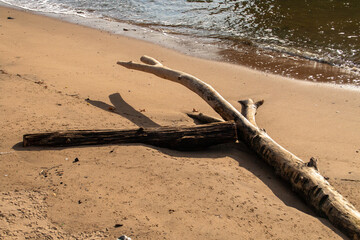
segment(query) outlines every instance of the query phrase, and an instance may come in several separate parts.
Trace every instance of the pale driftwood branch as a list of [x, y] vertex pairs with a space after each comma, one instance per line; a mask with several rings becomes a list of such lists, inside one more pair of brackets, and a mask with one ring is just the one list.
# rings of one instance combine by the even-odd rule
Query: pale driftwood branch
[[[153, 65], [141, 64], [130, 62], [117, 62], [117, 64], [121, 65], [130, 69], [132, 69], [147, 72], [168, 80], [179, 83], [185, 86], [203, 98], [215, 111], [219, 113], [220, 116], [224, 118], [224, 120], [233, 120], [240, 117], [244, 119], [240, 112], [239, 112], [229, 103], [212, 87], [204, 82], [203, 82], [195, 77], [188, 74], [180, 71], [176, 71], [166, 67], [159, 64]], [[146, 62], [159, 62], [152, 58], [145, 56], [141, 57], [141, 61]]]
[[257, 127], [256, 121], [255, 120], [255, 116], [257, 112], [257, 110], [264, 102], [264, 100], [262, 100], [255, 102], [251, 99], [246, 99], [248, 100], [243, 100], [237, 101], [242, 105], [242, 109], [241, 113], [245, 116], [244, 117], [249, 120], [250, 123]]
[[212, 145], [232, 142], [236, 141], [236, 127], [233, 121], [228, 122], [214, 123], [204, 125], [176, 127], [141, 128], [130, 130], [78, 130], [31, 134], [27, 134], [23, 136], [23, 147], [34, 146], [42, 146], [63, 147], [85, 145], [114, 144], [127, 143], [142, 143], [160, 147], [163, 147], [180, 150], [192, 150], [201, 149]]
[[224, 122], [224, 120], [217, 118], [202, 114], [202, 113], [195, 114], [191, 113], [187, 113], [188, 116], [193, 119], [198, 121], [203, 124], [219, 122]]
[[[261, 130], [249, 121], [216, 91], [209, 85], [197, 78], [186, 73], [168, 68], [161, 65], [152, 65], [140, 64], [129, 62], [118, 62], [118, 64], [128, 68], [151, 73], [163, 78], [182, 84], [203, 98], [220, 116], [226, 120], [234, 120], [237, 127], [239, 139], [249, 146], [261, 158], [274, 168], [276, 173], [291, 184], [293, 190], [299, 194], [317, 213], [329, 219], [331, 223], [353, 239], [360, 239], [360, 214], [351, 203], [335, 190], [317, 170], [312, 167], [308, 167], [306, 163], [285, 149], [268, 136], [265, 132]], [[157, 61], [149, 57], [145, 56], [142, 59], [143, 62]]]

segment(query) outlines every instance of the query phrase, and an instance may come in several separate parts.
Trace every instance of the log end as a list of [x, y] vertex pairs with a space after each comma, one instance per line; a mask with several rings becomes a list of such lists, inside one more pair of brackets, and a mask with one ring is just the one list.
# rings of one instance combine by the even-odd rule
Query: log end
[[27, 147], [28, 146], [27, 135], [23, 135], [23, 147]]
[[319, 171], [318, 166], [318, 160], [316, 158], [312, 157], [311, 157], [309, 161], [309, 163], [308, 161], [305, 165], [308, 167], [312, 167], [316, 170]]
[[131, 61], [127, 62], [117, 61], [117, 64], [122, 66], [126, 67], [134, 62]]
[[264, 104], [265, 100], [263, 99], [261, 100], [256, 102], [255, 104], [256, 108], [258, 108], [262, 105]]

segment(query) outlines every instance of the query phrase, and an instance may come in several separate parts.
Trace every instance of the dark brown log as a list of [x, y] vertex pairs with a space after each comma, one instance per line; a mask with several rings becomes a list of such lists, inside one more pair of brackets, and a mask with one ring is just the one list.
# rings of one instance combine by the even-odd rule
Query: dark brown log
[[128, 68], [150, 73], [165, 79], [182, 84], [197, 94], [202, 98], [225, 120], [234, 120], [238, 131], [238, 138], [247, 145], [262, 159], [274, 168], [276, 173], [291, 184], [293, 190], [299, 194], [320, 216], [327, 217], [333, 225], [339, 229], [352, 239], [360, 239], [360, 214], [351, 203], [333, 188], [329, 183], [315, 168], [307, 166], [305, 162], [278, 144], [265, 132], [252, 123], [219, 94], [216, 90], [206, 83], [191, 75], [180, 71], [174, 70], [164, 66], [159, 62], [147, 56], [143, 56], [140, 60], [146, 64], [127, 62], [118, 62], [118, 64]]
[[169, 127], [147, 128], [148, 129], [141, 128], [130, 130], [85, 130], [63, 131], [47, 133], [27, 134], [23, 136], [23, 147], [34, 146], [42, 146], [61, 147], [85, 145], [111, 144], [132, 143], [140, 143], [180, 150], [192, 150], [201, 149], [212, 145], [237, 141], [236, 140], [236, 129], [235, 124], [232, 120], [227, 122], [215, 123], [195, 126]]

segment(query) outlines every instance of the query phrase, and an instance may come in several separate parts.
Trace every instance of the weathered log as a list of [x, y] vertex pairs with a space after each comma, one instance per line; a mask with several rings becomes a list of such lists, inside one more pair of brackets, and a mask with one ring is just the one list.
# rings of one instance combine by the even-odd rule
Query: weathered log
[[141, 128], [130, 130], [82, 130], [64, 131], [45, 133], [29, 134], [23, 135], [23, 146], [44, 146], [61, 147], [85, 145], [111, 144], [130, 143], [142, 143], [160, 147], [163, 147], [180, 150], [192, 150], [201, 149], [212, 145], [232, 142], [236, 141], [236, 124], [232, 121], [215, 123], [193, 126], [173, 127]]
[[276, 173], [289, 183], [291, 184], [293, 190], [299, 194], [320, 216], [327, 217], [332, 224], [343, 232], [352, 239], [360, 239], [360, 214], [351, 203], [335, 190], [323, 176], [315, 169], [309, 166], [299, 158], [285, 149], [268, 136], [266, 132], [262, 130], [252, 123], [228, 102], [214, 89], [206, 83], [195, 77], [183, 72], [174, 70], [164, 66], [158, 61], [144, 55], [140, 60], [146, 64], [127, 62], [118, 62], [116, 63], [127, 68], [150, 73], [165, 79], [182, 84], [200, 96], [225, 120], [234, 120], [238, 131], [238, 138], [246, 144], [262, 159], [274, 168]]

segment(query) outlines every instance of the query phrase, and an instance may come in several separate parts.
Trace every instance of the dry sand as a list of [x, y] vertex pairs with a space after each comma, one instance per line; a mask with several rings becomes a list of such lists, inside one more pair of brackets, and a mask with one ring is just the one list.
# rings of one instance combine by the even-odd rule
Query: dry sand
[[[64, 148], [22, 148], [22, 134], [69, 129], [118, 129], [167, 125], [174, 126], [195, 124], [184, 114], [194, 108], [209, 115], [217, 116], [201, 99], [182, 86], [172, 83], [149, 74], [127, 70], [115, 64], [119, 60], [137, 60], [143, 54], [155, 57], [167, 66], [190, 73], [213, 85], [225, 98], [238, 107], [237, 100], [249, 98], [266, 100], [257, 115], [257, 123], [283, 146], [305, 160], [318, 157], [320, 172], [329, 179], [330, 183], [360, 209], [360, 90], [350, 90], [292, 80], [255, 71], [239, 66], [193, 58], [152, 44], [40, 16], [0, 7], [0, 235], [0, 239], [115, 239], [124, 234], [135, 239], [347, 239], [325, 219], [317, 217], [262, 161], [233, 144], [216, 146], [204, 151], [192, 152], [180, 152], [137, 144]], [[115, 112], [108, 111], [108, 106], [115, 106]], [[73, 164], [75, 158], [80, 160]]]

